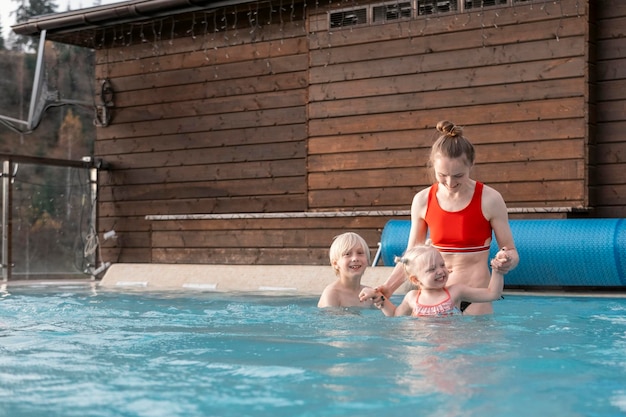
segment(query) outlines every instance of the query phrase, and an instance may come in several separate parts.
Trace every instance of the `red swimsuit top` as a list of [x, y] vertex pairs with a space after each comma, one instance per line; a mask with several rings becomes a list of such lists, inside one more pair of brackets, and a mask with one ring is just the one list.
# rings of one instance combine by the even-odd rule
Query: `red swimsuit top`
[[429, 193], [425, 221], [428, 226], [432, 245], [441, 252], [456, 253], [462, 253], [486, 251], [490, 249], [490, 244], [484, 244], [492, 235], [492, 229], [490, 223], [484, 216], [481, 203], [482, 199], [483, 183], [476, 182], [474, 194], [471, 201], [464, 209], [454, 212], [445, 211], [439, 206], [436, 195], [439, 183], [433, 184]]

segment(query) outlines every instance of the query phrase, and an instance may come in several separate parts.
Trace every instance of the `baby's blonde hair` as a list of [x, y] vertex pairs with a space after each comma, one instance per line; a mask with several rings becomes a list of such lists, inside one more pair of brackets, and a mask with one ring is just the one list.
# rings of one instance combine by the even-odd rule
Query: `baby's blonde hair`
[[341, 257], [345, 253], [357, 246], [361, 246], [365, 253], [366, 253], [368, 265], [371, 261], [371, 256], [369, 248], [366, 241], [359, 234], [352, 232], [347, 232], [334, 237], [329, 252], [329, 256], [331, 265]]
[[403, 264], [407, 277], [414, 276], [419, 279], [419, 273], [429, 266], [437, 263], [437, 259], [441, 256], [437, 249], [432, 246], [427, 242], [426, 244], [418, 245], [407, 250], [403, 256], [399, 257], [395, 257], [395, 263], [399, 263]]

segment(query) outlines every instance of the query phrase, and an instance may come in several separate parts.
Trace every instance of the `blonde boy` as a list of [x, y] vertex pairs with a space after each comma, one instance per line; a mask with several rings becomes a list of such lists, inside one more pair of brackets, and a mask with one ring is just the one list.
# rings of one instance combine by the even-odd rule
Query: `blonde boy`
[[371, 299], [360, 301], [359, 294], [363, 288], [371, 288], [361, 284], [361, 279], [366, 269], [370, 262], [370, 252], [366, 242], [360, 235], [352, 232], [347, 232], [335, 237], [329, 251], [330, 264], [335, 272], [337, 279], [326, 287], [322, 293], [317, 306], [321, 308], [330, 307], [370, 307], [374, 304]]

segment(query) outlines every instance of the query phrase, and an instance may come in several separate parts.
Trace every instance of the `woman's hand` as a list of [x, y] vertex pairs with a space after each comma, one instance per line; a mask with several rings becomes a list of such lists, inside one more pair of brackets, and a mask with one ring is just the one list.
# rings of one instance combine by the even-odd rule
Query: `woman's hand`
[[385, 299], [384, 295], [381, 294], [383, 293], [377, 292], [378, 297], [376, 301], [373, 302], [374, 306], [378, 308], [378, 309], [382, 309], [384, 307]]
[[501, 273], [505, 274], [516, 267], [518, 262], [514, 262], [517, 258], [516, 248], [509, 249], [504, 246], [496, 255], [491, 261], [491, 267]]

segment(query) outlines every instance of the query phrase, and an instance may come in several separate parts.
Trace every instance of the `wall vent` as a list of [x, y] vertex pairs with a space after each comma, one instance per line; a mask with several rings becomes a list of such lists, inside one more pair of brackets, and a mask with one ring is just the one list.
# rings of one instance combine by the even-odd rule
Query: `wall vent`
[[330, 13], [330, 20], [329, 25], [330, 29], [367, 24], [369, 20], [375, 23], [381, 23], [401, 19], [409, 19], [415, 16], [412, 10], [415, 10], [418, 16], [452, 12], [456, 12], [460, 10], [469, 10], [490, 7], [504, 6], [521, 2], [534, 1], [532, 0], [396, 0], [395, 2], [391, 2], [357, 8], [340, 10]]
[[471, 9], [501, 5], [507, 5], [509, 0], [465, 0], [464, 7], [466, 10]]
[[444, 13], [458, 10], [457, 0], [418, 0], [418, 8], [417, 6], [418, 15], [427, 15], [431, 14]]
[[373, 22], [379, 22], [408, 18], [412, 18], [412, 6], [410, 0], [405, 2], [399, 2], [381, 5], [373, 7]]
[[360, 9], [346, 10], [342, 11], [334, 12], [330, 14], [330, 28], [338, 28], [342, 27], [358, 25], [367, 23], [367, 8], [358, 8]]

